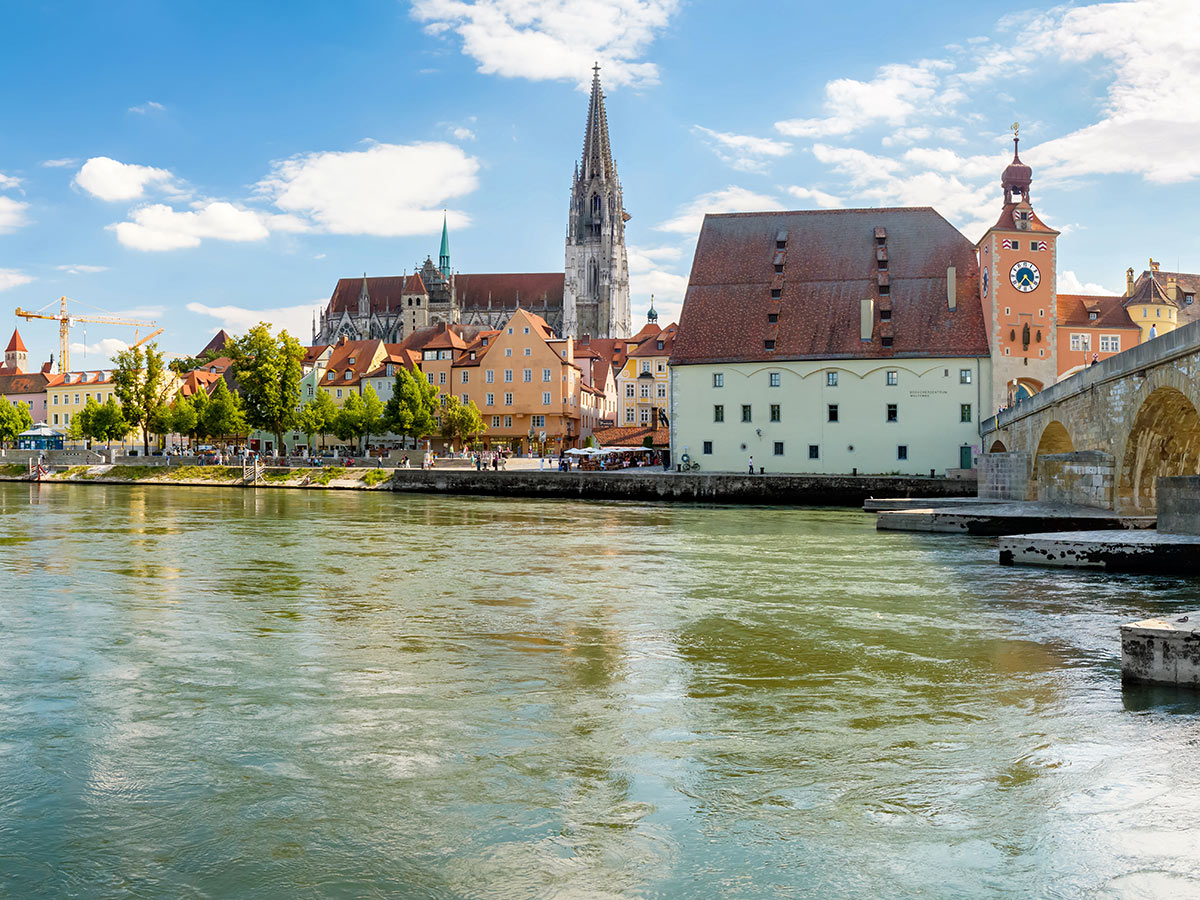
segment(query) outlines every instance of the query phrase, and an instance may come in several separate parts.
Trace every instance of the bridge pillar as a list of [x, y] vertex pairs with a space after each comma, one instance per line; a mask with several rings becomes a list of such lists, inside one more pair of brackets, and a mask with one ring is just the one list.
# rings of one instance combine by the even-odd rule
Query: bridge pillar
[[1114, 476], [1115, 462], [1112, 455], [1099, 451], [1078, 451], [1068, 453], [1040, 455], [1037, 459], [1038, 476], [1036, 489], [1038, 500], [1042, 502], [1063, 503], [1105, 509], [1114, 509]]
[[1179, 476], [1177, 477], [1158, 477], [1156, 490], [1158, 503], [1157, 531], [1179, 534], [1200, 535], [1200, 476]]
[[1029, 453], [1020, 451], [984, 453], [979, 454], [979, 468], [977, 496], [981, 499], [1004, 501], [1020, 501], [1031, 499], [1028, 495], [1030, 489], [1031, 457]]

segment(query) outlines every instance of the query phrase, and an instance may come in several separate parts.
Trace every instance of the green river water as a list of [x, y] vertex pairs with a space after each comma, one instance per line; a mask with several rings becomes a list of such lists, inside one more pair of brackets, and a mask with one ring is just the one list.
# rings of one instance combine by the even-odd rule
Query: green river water
[[875, 532], [873, 518], [858, 511], [619, 504], [289, 491], [0, 484], [0, 896], [18, 898], [765, 898], [1186, 897], [1200, 895], [1200, 702], [1187, 692], [1120, 689], [1118, 623], [1200, 606], [1196, 582], [998, 567], [992, 540]]

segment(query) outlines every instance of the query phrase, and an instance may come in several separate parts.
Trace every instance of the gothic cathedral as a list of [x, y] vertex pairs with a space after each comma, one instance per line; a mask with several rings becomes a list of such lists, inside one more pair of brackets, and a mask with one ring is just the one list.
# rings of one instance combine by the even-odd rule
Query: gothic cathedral
[[611, 152], [603, 91], [596, 65], [592, 86], [581, 162], [576, 166], [572, 191], [566, 242], [563, 311], [563, 336], [578, 337], [585, 335], [602, 338], [626, 337], [631, 334], [630, 295], [624, 224], [630, 218], [624, 209], [621, 186]]

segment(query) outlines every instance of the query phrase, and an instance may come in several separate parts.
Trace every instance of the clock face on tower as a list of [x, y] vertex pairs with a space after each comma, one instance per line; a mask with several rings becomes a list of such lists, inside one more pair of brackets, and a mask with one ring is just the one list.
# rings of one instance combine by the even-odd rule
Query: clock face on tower
[[1017, 261], [1010, 270], [1010, 281], [1017, 290], [1023, 292], [1031, 292], [1040, 284], [1040, 273], [1035, 264], [1029, 261]]

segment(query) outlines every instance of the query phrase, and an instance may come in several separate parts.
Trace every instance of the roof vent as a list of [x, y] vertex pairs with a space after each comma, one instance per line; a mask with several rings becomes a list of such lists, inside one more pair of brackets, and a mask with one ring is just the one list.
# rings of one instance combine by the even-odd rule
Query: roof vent
[[874, 300], [871, 298], [866, 298], [861, 301], [860, 318], [860, 339], [863, 341], [871, 341], [874, 327]]
[[946, 280], [948, 309], [952, 310], [956, 310], [956, 296], [957, 292], [956, 275], [956, 269], [953, 265], [947, 268]]
[[882, 244], [886, 242], [886, 228], [882, 226], [876, 226], [874, 229], [874, 236], [877, 244]]

